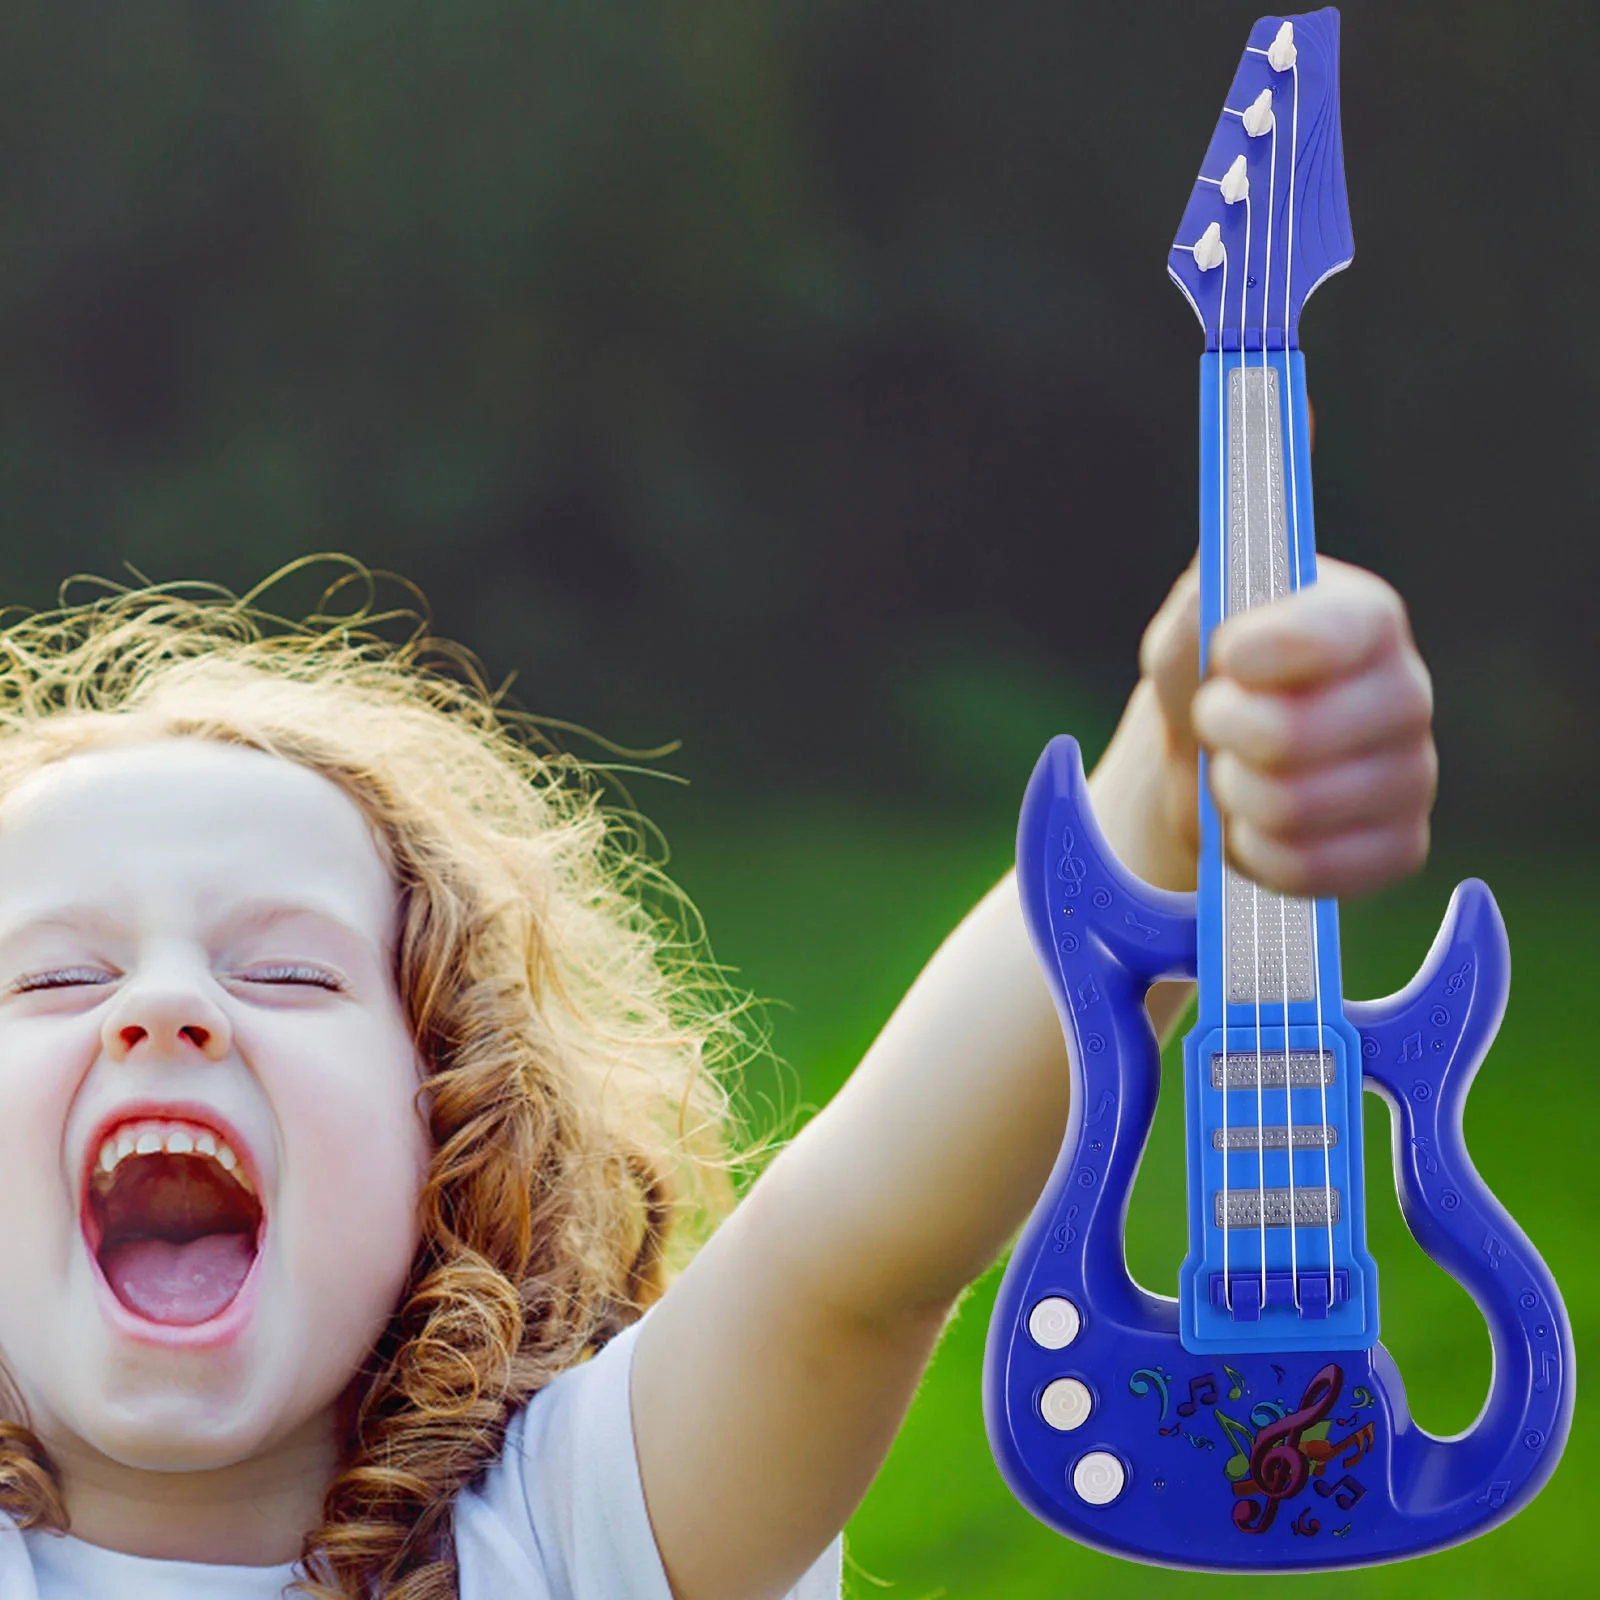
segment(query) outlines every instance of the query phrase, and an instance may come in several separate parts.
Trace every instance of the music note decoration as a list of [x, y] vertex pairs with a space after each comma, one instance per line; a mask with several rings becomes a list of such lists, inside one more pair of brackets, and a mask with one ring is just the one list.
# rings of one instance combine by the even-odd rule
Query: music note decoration
[[[1258, 1536], [1272, 1528], [1281, 1507], [1306, 1492], [1350, 1512], [1366, 1494], [1366, 1485], [1349, 1470], [1376, 1449], [1376, 1423], [1332, 1416], [1344, 1391], [1345, 1372], [1332, 1362], [1311, 1375], [1295, 1405], [1279, 1400], [1258, 1400], [1242, 1418], [1218, 1403], [1218, 1375], [1210, 1369], [1187, 1379], [1188, 1398], [1174, 1408], [1181, 1420], [1206, 1407], [1231, 1449], [1220, 1470], [1234, 1498], [1227, 1514], [1235, 1529]], [[1155, 1393], [1161, 1402], [1160, 1422], [1165, 1424], [1173, 1381], [1169, 1374], [1141, 1368], [1129, 1377], [1128, 1392], [1138, 1396]], [[1155, 1429], [1159, 1437], [1180, 1438], [1199, 1449], [1214, 1449], [1215, 1439], [1184, 1428], [1181, 1421]], [[1307, 1507], [1295, 1520], [1294, 1535], [1314, 1538], [1322, 1529]], [[1244, 1378], [1231, 1368], [1224, 1370], [1234, 1381], [1227, 1394], [1234, 1402], [1244, 1397]], [[1354, 1521], [1345, 1524], [1340, 1537], [1348, 1537]]]

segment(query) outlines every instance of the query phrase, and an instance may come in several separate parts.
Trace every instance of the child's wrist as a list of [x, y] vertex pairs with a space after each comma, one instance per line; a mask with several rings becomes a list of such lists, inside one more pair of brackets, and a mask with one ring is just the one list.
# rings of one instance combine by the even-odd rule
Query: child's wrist
[[1088, 781], [1100, 828], [1124, 866], [1155, 887], [1189, 892], [1195, 888], [1198, 853], [1198, 833], [1189, 816], [1196, 804], [1191, 770], [1174, 753], [1153, 684], [1142, 677], [1132, 694], [1114, 736]]

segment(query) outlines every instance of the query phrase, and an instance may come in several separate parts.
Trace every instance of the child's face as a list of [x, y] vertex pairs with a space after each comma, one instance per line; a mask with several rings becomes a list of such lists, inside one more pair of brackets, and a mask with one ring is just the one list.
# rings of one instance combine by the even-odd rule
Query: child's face
[[79, 755], [32, 776], [0, 804], [0, 1355], [47, 1446], [81, 1458], [84, 1448], [135, 1469], [204, 1470], [252, 1457], [324, 1418], [398, 1301], [417, 1244], [415, 1205], [430, 1148], [415, 1102], [419, 1068], [393, 981], [396, 891], [362, 813], [332, 782], [261, 752], [183, 739]]

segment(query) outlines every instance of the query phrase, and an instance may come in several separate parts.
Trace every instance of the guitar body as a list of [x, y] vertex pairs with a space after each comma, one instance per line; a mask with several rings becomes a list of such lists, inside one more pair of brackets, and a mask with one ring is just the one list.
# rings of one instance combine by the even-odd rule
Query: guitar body
[[[1025, 796], [1018, 834], [1018, 893], [1066, 1033], [1072, 1076], [1071, 1120], [1051, 1179], [1013, 1252], [989, 1326], [984, 1411], [995, 1458], [1014, 1492], [1037, 1516], [1073, 1539], [1134, 1560], [1205, 1570], [1278, 1571], [1363, 1566], [1441, 1549], [1491, 1528], [1531, 1500], [1555, 1468], [1572, 1421], [1575, 1358], [1570, 1326], [1549, 1269], [1473, 1168], [1461, 1131], [1465, 1095], [1499, 1028], [1510, 985], [1505, 927], [1486, 886], [1462, 883], [1415, 980], [1386, 1000], [1348, 1004], [1341, 995], [1337, 904], [1273, 895], [1231, 868], [1202, 753], [1198, 891], [1182, 896], [1144, 885], [1113, 857], [1092, 814], [1077, 744], [1063, 736], [1044, 751]], [[1338, 125], [1336, 11], [1256, 23], [1168, 266], [1207, 331], [1200, 376], [1200, 536], [1203, 669], [1212, 632], [1227, 616], [1315, 581], [1308, 411], [1297, 315], [1309, 292], [1352, 258]], [[1488, 1322], [1493, 1354], [1492, 1390], [1475, 1424], [1453, 1439], [1432, 1437], [1410, 1419], [1400, 1372], [1379, 1341], [1378, 1275], [1364, 1243], [1363, 1091], [1390, 1103], [1401, 1211], [1422, 1249], [1469, 1292]], [[1147, 1292], [1128, 1275], [1123, 1244], [1128, 1199], [1155, 1112], [1160, 1052], [1143, 1001], [1154, 981], [1195, 978], [1200, 1016], [1184, 1050], [1189, 1251], [1173, 1298]]]
[[[1468, 1290], [1490, 1323], [1494, 1389], [1474, 1427], [1455, 1439], [1436, 1439], [1410, 1421], [1401, 1375], [1381, 1343], [1364, 1350], [1188, 1352], [1179, 1338], [1179, 1300], [1147, 1293], [1129, 1277], [1122, 1248], [1127, 1201], [1155, 1111], [1160, 1052], [1142, 1000], [1153, 981], [1196, 974], [1196, 897], [1155, 890], [1127, 873], [1105, 845], [1091, 811], [1076, 742], [1061, 737], [1044, 752], [1026, 795], [1019, 833], [1019, 884], [1027, 919], [1071, 1042], [1073, 1116], [1054, 1174], [1014, 1251], [990, 1325], [984, 1409], [995, 1456], [1014, 1492], [1038, 1517], [1079, 1541], [1116, 1554], [1175, 1567], [1265, 1571], [1366, 1565], [1446, 1547], [1505, 1520], [1538, 1491], [1553, 1469], [1571, 1420], [1573, 1353], [1570, 1329], [1549, 1270], [1474, 1170], [1461, 1135], [1464, 1097], [1498, 1027], [1509, 989], [1509, 953], [1502, 922], [1487, 887], [1472, 879], [1456, 890], [1440, 933], [1413, 984], [1389, 998], [1345, 1008], [1359, 1042], [1364, 1084], [1388, 1099], [1396, 1122], [1396, 1176], [1405, 1218], [1425, 1251]], [[1043, 1417], [1045, 1391], [1063, 1377], [1082, 1383], [1091, 1406], [1080, 1426], [1061, 1430]], [[1107, 1504], [1085, 1498], [1073, 1480], [1085, 1459], [1122, 1488]], [[1075, 1338], [1055, 1346], [1076, 1319]]]

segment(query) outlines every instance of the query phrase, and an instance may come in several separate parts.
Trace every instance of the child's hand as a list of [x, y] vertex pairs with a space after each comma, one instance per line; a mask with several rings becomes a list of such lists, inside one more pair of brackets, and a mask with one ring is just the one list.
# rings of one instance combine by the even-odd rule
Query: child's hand
[[1190, 854], [1198, 854], [1197, 743], [1210, 753], [1210, 788], [1223, 820], [1227, 853], [1235, 866], [1265, 886], [1293, 894], [1350, 896], [1380, 887], [1415, 871], [1426, 858], [1437, 775], [1430, 677], [1413, 640], [1403, 601], [1388, 583], [1361, 568], [1319, 556], [1317, 584], [1271, 604], [1232, 617], [1216, 631], [1207, 682], [1198, 682], [1199, 582], [1195, 564], [1181, 576], [1142, 639], [1141, 665], [1165, 724], [1164, 795], [1168, 821]]

